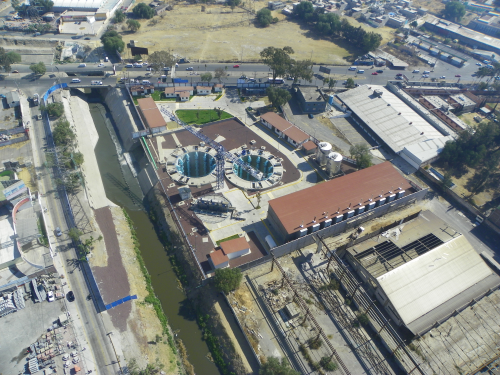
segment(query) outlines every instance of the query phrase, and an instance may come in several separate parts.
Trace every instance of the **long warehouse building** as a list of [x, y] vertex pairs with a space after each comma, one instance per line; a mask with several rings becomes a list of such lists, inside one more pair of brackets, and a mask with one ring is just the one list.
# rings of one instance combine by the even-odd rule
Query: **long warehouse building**
[[269, 201], [268, 220], [284, 242], [290, 241], [365, 212], [414, 192], [410, 182], [401, 175], [390, 162], [385, 162], [293, 193]]

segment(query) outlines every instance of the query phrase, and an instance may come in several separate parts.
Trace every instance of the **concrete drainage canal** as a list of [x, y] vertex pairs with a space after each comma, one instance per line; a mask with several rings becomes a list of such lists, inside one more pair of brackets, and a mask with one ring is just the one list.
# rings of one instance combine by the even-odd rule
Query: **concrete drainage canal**
[[[152, 283], [156, 294], [160, 300], [165, 313], [168, 317], [171, 328], [177, 333], [186, 346], [189, 356], [189, 360], [194, 366], [197, 373], [207, 375], [216, 375], [220, 373], [213, 363], [207, 359], [208, 348], [197, 325], [195, 317], [187, 308], [188, 304], [184, 294], [179, 290], [177, 280], [165, 251], [154, 230], [143, 204], [143, 196], [137, 180], [133, 176], [128, 166], [121, 155], [121, 147], [110, 115], [106, 106], [100, 103], [91, 102], [89, 106], [99, 137], [95, 152], [107, 197], [116, 204], [125, 208], [135, 225], [138, 238], [141, 245], [141, 252], [152, 279]], [[190, 161], [189, 170], [199, 174], [208, 173], [212, 168], [212, 161], [202, 157], [196, 164]], [[139, 165], [147, 162], [140, 148], [132, 155]]]

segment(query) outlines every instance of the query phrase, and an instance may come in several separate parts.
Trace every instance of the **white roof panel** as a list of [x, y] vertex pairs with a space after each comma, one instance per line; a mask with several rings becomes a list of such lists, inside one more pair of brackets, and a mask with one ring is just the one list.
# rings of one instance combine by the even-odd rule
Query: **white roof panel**
[[[355, 114], [395, 152], [398, 153], [406, 146], [424, 141], [430, 139], [439, 138], [443, 136], [440, 132], [418, 114], [400, 99], [382, 86], [376, 85], [363, 85], [356, 88], [337, 95]], [[375, 89], [383, 94], [380, 97], [374, 94]]]
[[494, 273], [479, 256], [465, 237], [461, 235], [377, 278], [380, 285], [397, 311], [403, 322], [407, 325], [471, 287]]
[[54, 0], [54, 7], [57, 8], [64, 8], [76, 10], [81, 9], [87, 8], [88, 9], [97, 9], [101, 7], [101, 5], [107, 0]]
[[433, 139], [428, 140], [407, 146], [404, 148], [403, 152], [412, 155], [419, 160], [421, 164], [437, 156], [443, 149], [447, 141], [452, 141], [454, 137], [449, 136]]

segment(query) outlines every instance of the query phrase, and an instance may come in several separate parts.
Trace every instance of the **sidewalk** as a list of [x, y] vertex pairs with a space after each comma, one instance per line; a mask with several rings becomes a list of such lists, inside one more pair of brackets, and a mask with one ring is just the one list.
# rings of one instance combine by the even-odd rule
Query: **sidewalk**
[[[80, 348], [87, 347], [85, 351], [78, 353], [82, 361], [82, 366], [86, 371], [91, 370], [97, 373], [93, 351], [87, 340], [81, 319], [80, 319], [76, 304], [70, 304], [64, 299], [66, 311], [70, 317], [76, 340]], [[70, 291], [74, 289], [68, 279], [67, 273], [63, 263], [64, 261], [61, 254], [56, 252], [53, 246], [57, 241], [54, 232], [56, 226], [53, 222], [53, 214], [45, 214], [44, 217], [47, 228], [47, 234], [48, 238], [54, 265], [58, 273], [63, 276], [67, 283], [62, 288], [65, 295]], [[40, 159], [41, 148], [34, 133], [31, 132], [30, 139], [33, 150], [33, 159], [37, 171], [43, 164]], [[39, 191], [41, 198], [40, 200], [42, 208], [48, 207], [47, 197], [44, 195], [48, 187], [46, 187], [43, 179], [38, 180]], [[31, 110], [28, 104], [26, 96], [21, 92], [20, 96], [24, 115], [32, 118]]]

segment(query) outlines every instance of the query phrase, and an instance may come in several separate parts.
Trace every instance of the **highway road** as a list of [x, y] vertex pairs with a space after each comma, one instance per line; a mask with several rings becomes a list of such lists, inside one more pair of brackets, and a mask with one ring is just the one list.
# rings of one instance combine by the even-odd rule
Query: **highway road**
[[[53, 151], [47, 138], [46, 129], [41, 120], [36, 120], [35, 116], [40, 114], [39, 107], [31, 107], [32, 118], [31, 123], [31, 136], [36, 138], [36, 148], [32, 151], [38, 153], [39, 166], [37, 166], [37, 173], [42, 177], [39, 181], [39, 190], [43, 194], [48, 212], [47, 217], [51, 220], [48, 224], [52, 230], [59, 226], [64, 235], [60, 237], [53, 236], [53, 230], [49, 235], [57, 252], [56, 257], [61, 257], [60, 261], [65, 269], [68, 283], [75, 295], [75, 302], [67, 302], [68, 305], [76, 305], [79, 318], [75, 324], [75, 329], [83, 329], [85, 339], [92, 350], [81, 354], [86, 356], [87, 369], [91, 369], [97, 374], [119, 374], [119, 369], [113, 349], [101, 316], [97, 313], [92, 300], [87, 300], [87, 296], [90, 294], [84, 273], [77, 260], [76, 251], [67, 235], [69, 227], [65, 213], [68, 209], [63, 196], [63, 191], [56, 186], [57, 171], [53, 168], [43, 166], [46, 162], [46, 153]], [[40, 91], [41, 95], [49, 86]], [[83, 347], [85, 343], [81, 343]]]
[[[331, 77], [337, 78], [337, 86], [341, 86], [344, 80], [350, 77], [354, 78], [358, 84], [385, 84], [387, 80], [395, 78], [396, 74], [403, 73], [411, 80], [429, 81], [433, 78], [445, 77], [447, 82], [456, 82], [471, 83], [478, 80], [471, 75], [479, 69], [475, 64], [475, 60], [471, 60], [460, 69], [444, 62], [438, 62], [434, 69], [424, 65], [416, 67], [421, 71], [417, 73], [412, 73], [414, 66], [405, 71], [390, 69], [386, 67], [381, 68], [359, 67], [365, 70], [364, 75], [348, 70], [349, 66], [327, 66], [331, 71]], [[227, 74], [223, 82], [227, 84], [234, 84], [242, 74], [250, 78], [261, 79], [263, 83], [271, 73], [268, 66], [260, 63], [238, 63], [239, 68], [233, 68], [234, 64], [199, 64], [190, 63], [186, 64], [179, 64], [175, 76], [179, 78], [187, 78], [193, 82], [200, 81], [200, 75], [207, 71], [213, 73], [218, 67], [226, 70]], [[99, 67], [97, 63], [89, 63], [84, 67], [79, 67], [78, 63], [54, 65], [48, 66], [46, 75], [37, 80], [50, 78], [51, 74], [67, 72], [73, 73], [84, 82], [87, 72], [94, 71], [113, 72], [113, 64], [108, 62], [103, 67]], [[11, 73], [8, 79], [14, 79], [21, 86], [26, 86], [26, 81], [32, 82], [36, 81], [28, 65], [16, 64], [11, 67], [20, 73]], [[145, 79], [148, 72], [145, 67], [139, 68], [125, 68], [125, 64], [115, 64], [117, 76], [127, 75], [132, 78], [141, 77]], [[319, 72], [319, 66], [314, 64], [313, 69], [315, 76], [311, 84], [321, 86], [323, 85], [321, 76], [328, 76]], [[93, 78], [101, 80], [106, 84], [116, 81], [114, 76], [106, 78]], [[422, 78], [422, 72], [427, 69], [432, 71], [429, 78]], [[163, 72], [154, 73], [151, 82], [155, 81]], [[383, 74], [371, 75], [378, 69], [383, 70]], [[68, 78], [61, 78], [61, 82], [70, 82]], [[187, 71], [191, 66], [194, 71]], [[462, 77], [455, 77], [456, 73]]]

